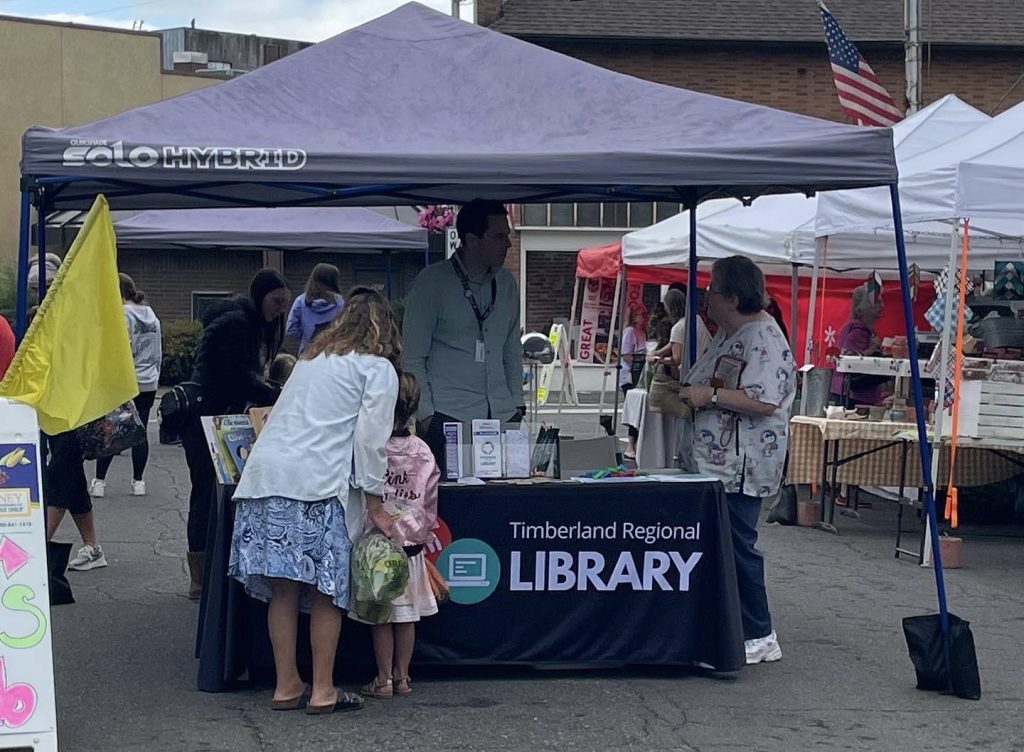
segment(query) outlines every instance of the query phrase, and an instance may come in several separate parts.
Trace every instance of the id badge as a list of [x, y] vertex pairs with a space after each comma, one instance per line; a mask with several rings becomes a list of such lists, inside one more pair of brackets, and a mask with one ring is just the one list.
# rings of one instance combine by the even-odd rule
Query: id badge
[[476, 344], [475, 353], [475, 359], [476, 363], [481, 363], [481, 364], [485, 362], [485, 343], [481, 340], [477, 340]]

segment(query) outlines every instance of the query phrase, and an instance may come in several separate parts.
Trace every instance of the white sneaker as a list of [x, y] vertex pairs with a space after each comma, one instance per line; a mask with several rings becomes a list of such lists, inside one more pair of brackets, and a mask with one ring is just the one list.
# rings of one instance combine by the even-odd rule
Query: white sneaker
[[133, 496], [146, 496], [146, 484], [145, 480], [131, 480], [131, 492]]
[[763, 662], [772, 662], [779, 661], [782, 657], [782, 650], [778, 643], [776, 632], [772, 631], [767, 637], [759, 638], [745, 641], [746, 664], [751, 665]]
[[104, 553], [99, 545], [84, 544], [79, 550], [77, 554], [68, 564], [68, 569], [75, 571], [85, 571], [108, 566]]
[[89, 491], [90, 496], [94, 498], [103, 498], [105, 495], [105, 480], [97, 479], [93, 479], [90, 484]]

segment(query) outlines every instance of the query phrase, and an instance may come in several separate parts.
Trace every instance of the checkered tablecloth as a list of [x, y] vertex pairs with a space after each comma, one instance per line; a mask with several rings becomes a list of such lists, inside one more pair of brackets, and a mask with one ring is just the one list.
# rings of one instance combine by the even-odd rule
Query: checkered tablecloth
[[[902, 448], [898, 435], [914, 427], [910, 424], [885, 422], [849, 421], [809, 418], [800, 416], [791, 420], [790, 454], [787, 481], [793, 484], [815, 484], [822, 481], [823, 450], [826, 441], [839, 441], [839, 458], [849, 457], [893, 443], [893, 445], [839, 467], [837, 482], [860, 486], [885, 486], [894, 487], [899, 485]], [[1024, 472], [1024, 467], [985, 449], [960, 446], [957, 453], [957, 464], [954, 482], [959, 487], [980, 486], [1002, 481]], [[907, 460], [906, 488], [923, 486], [917, 442], [910, 444]], [[936, 486], [943, 487], [949, 483], [949, 445], [943, 444]], [[1024, 464], [1024, 447], [1004, 450], [1004, 453], [1020, 454], [1020, 461]], [[831, 481], [831, 466], [827, 472]]]

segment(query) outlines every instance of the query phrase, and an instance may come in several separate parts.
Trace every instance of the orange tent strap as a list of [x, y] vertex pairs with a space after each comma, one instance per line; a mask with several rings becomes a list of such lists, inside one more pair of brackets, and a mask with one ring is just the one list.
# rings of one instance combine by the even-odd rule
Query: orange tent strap
[[958, 437], [960, 399], [956, 396], [960, 393], [963, 376], [963, 352], [966, 323], [966, 308], [968, 263], [970, 246], [969, 221], [965, 219], [960, 268], [959, 305], [954, 367], [954, 399], [953, 403], [949, 465], [949, 478], [947, 490], [946, 516], [952, 528], [958, 527], [958, 490], [954, 483]]

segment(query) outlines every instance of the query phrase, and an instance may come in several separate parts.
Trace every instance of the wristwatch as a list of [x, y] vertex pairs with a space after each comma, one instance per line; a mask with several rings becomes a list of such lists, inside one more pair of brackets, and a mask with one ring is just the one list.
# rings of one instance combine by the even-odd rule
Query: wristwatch
[[714, 387], [712, 395], [710, 399], [710, 404], [717, 407], [719, 400], [719, 394], [718, 396], [719, 389], [718, 387]]

